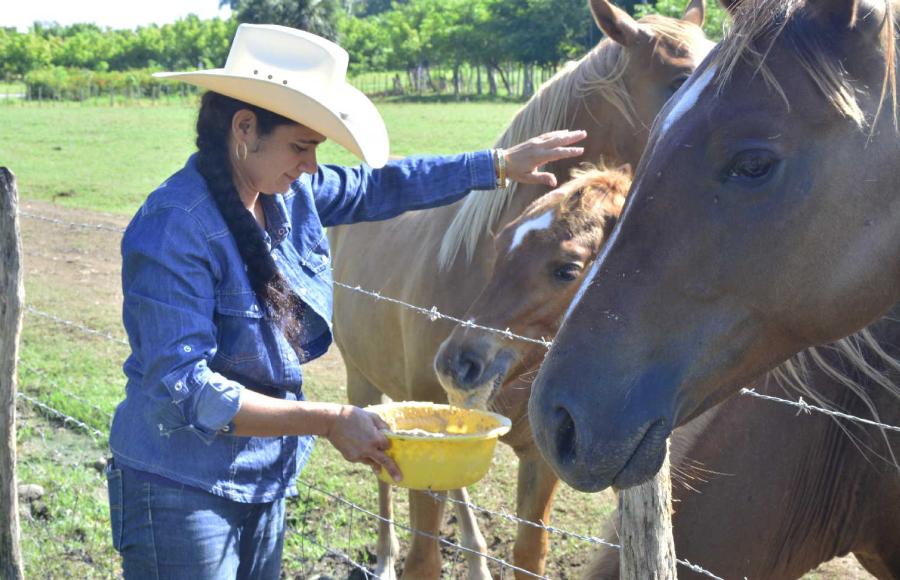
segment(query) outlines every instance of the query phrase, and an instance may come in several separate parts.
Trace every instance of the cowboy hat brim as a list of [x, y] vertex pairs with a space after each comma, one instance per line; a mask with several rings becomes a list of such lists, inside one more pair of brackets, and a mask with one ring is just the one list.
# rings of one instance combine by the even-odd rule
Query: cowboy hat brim
[[230, 74], [223, 69], [212, 69], [192, 72], [154, 72], [153, 77], [183, 81], [260, 107], [293, 120], [333, 140], [373, 168], [382, 167], [387, 161], [389, 153], [389, 140], [383, 120], [372, 102], [360, 91], [345, 82], [336, 90], [319, 98], [310, 88], [290, 86], [289, 81], [260, 79]]

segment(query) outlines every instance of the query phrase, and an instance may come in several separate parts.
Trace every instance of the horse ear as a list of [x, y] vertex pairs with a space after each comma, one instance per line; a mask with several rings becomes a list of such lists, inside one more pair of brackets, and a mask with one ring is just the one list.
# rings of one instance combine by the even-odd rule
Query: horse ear
[[691, 0], [686, 8], [682, 18], [682, 20], [692, 23], [702, 28], [705, 18], [705, 0]]
[[590, 0], [590, 5], [595, 21], [600, 29], [611, 39], [622, 46], [630, 46], [640, 35], [640, 26], [628, 13], [611, 4], [608, 0]]

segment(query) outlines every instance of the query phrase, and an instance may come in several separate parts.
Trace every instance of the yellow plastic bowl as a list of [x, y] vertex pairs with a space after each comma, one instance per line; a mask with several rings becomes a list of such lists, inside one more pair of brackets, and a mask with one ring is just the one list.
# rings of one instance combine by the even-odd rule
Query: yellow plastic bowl
[[423, 402], [397, 402], [366, 407], [368, 411], [378, 414], [391, 428], [386, 434], [392, 443], [387, 453], [397, 464], [404, 478], [396, 483], [383, 467], [378, 477], [383, 481], [403, 487], [420, 490], [450, 490], [468, 486], [483, 478], [489, 469], [498, 438], [510, 430], [512, 421], [501, 415], [484, 411]]

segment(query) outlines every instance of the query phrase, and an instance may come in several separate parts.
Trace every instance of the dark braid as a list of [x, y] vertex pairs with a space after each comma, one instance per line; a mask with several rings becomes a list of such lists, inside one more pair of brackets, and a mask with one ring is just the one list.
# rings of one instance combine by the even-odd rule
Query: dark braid
[[277, 127], [294, 121], [260, 108], [214, 92], [210, 91], [203, 94], [197, 122], [198, 169], [205, 181], [235, 241], [246, 268], [250, 283], [257, 296], [264, 306], [268, 306], [292, 347], [300, 355], [300, 327], [299, 318], [303, 305], [302, 301], [292, 292], [283, 276], [279, 271], [263, 237], [263, 232], [251, 213], [244, 205], [234, 184], [231, 155], [229, 144], [233, 116], [239, 110], [248, 109], [256, 115], [258, 136], [266, 136]]

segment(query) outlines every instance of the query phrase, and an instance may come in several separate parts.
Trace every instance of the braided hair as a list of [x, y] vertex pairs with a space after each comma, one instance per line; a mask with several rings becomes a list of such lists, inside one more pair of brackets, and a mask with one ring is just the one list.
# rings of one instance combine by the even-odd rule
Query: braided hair
[[268, 135], [279, 126], [296, 122], [255, 106], [209, 90], [202, 97], [197, 123], [197, 165], [236, 243], [251, 285], [261, 303], [268, 308], [294, 350], [300, 356], [300, 317], [304, 304], [290, 288], [277, 266], [265, 242], [262, 229], [244, 205], [234, 183], [229, 143], [232, 120], [237, 111], [247, 109], [255, 114], [258, 136]]

